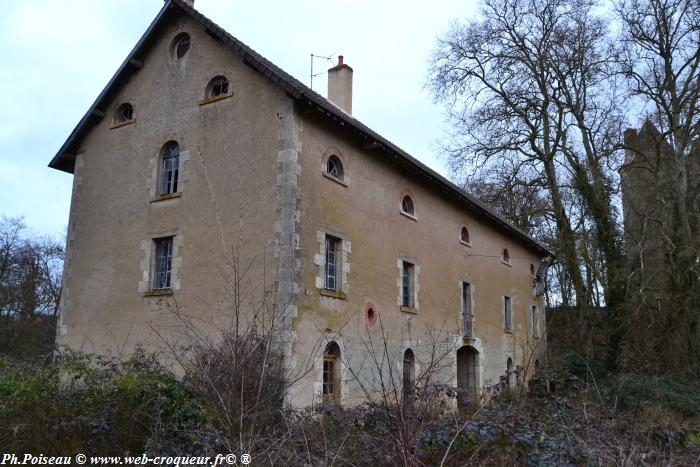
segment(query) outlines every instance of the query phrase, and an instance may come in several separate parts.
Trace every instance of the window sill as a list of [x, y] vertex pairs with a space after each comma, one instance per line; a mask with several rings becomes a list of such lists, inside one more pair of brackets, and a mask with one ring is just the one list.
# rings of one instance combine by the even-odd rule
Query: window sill
[[131, 119], [121, 122], [115, 122], [111, 125], [110, 129], [114, 129], [122, 127], [135, 123], [136, 121], [135, 119]]
[[217, 96], [209, 97], [205, 98], [200, 101], [199, 102], [200, 107], [201, 106], [205, 105], [222, 100], [232, 97], [233, 95], [232, 93], [228, 93], [226, 94], [222, 94]]
[[504, 328], [504, 333], [505, 333], [512, 336], [513, 334], [513, 330], [505, 329]]
[[412, 220], [417, 222], [418, 221], [417, 217], [413, 215], [402, 210], [399, 210], [400, 214]]
[[349, 186], [342, 180], [329, 174], [326, 172], [322, 172], [322, 173], [324, 177], [329, 179], [336, 183], [345, 187]]
[[158, 195], [154, 197], [150, 200], [151, 203], [173, 199], [180, 198], [182, 194], [182, 192], [174, 192], [176, 193], [171, 193], [163, 195]]
[[462, 240], [460, 240], [460, 244], [464, 246], [469, 247], [471, 248], [472, 246], [470, 242], [466, 242]]
[[343, 299], [344, 301], [347, 297], [347, 294], [341, 291], [337, 291], [328, 289], [320, 289], [318, 293], [322, 296], [330, 297], [338, 299]]
[[502, 264], [503, 264], [509, 267], [512, 267], [512, 264], [509, 262], [502, 260], [501, 259]]
[[417, 309], [413, 307], [409, 307], [405, 306], [401, 305], [403, 306], [400, 306], [400, 311], [403, 312], [413, 314], [417, 314], [418, 312], [418, 310]]
[[173, 290], [169, 288], [167, 289], [156, 289], [150, 290], [144, 293], [143, 296], [146, 297], [166, 296], [170, 296], [173, 295]]

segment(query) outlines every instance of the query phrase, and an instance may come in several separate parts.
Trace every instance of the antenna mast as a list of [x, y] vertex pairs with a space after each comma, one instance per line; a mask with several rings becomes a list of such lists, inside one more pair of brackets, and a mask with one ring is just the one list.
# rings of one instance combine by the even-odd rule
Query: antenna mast
[[332, 54], [331, 56], [324, 56], [318, 55], [311, 53], [310, 56], [310, 87], [313, 91], [313, 81], [314, 77], [322, 74], [322, 72], [320, 73], [314, 74], [314, 70], [313, 66], [315, 58], [319, 58], [324, 59], [327, 61], [331, 61]]

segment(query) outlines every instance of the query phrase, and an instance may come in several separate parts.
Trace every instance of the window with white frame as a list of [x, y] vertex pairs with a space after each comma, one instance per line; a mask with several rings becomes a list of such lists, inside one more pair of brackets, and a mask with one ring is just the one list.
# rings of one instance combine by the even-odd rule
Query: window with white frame
[[340, 290], [339, 283], [341, 276], [340, 266], [342, 263], [342, 242], [340, 239], [327, 235], [326, 234], [325, 245], [325, 288], [329, 290], [336, 291]]
[[508, 332], [512, 332], [512, 299], [508, 296], [503, 296], [504, 316], [504, 329]]
[[153, 290], [165, 290], [171, 288], [172, 262], [173, 252], [173, 237], [168, 237], [164, 238], [154, 239], [154, 248], [155, 252], [154, 256], [153, 273]]
[[160, 186], [159, 193], [160, 196], [177, 193], [178, 189], [179, 170], [180, 148], [179, 144], [174, 141], [170, 141], [163, 146], [161, 157]]

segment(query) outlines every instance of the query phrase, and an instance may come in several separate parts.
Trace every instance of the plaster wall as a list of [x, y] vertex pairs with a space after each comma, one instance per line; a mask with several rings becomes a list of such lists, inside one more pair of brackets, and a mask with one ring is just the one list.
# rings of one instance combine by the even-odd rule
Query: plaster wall
[[[114, 98], [109, 113], [85, 138], [77, 159], [68, 236], [68, 258], [58, 336], [59, 344], [88, 351], [129, 353], [137, 343], [160, 348], [164, 338], [182, 336], [183, 328], [177, 309], [188, 315], [206, 334], [228, 324], [231, 314], [230, 283], [231, 266], [237, 247], [239, 266], [254, 263], [247, 276], [253, 294], [260, 297], [276, 278], [280, 254], [280, 222], [279, 153], [289, 147], [288, 130], [292, 101], [276, 86], [243, 63], [239, 56], [206, 33], [199, 23], [184, 17], [168, 25], [141, 68]], [[175, 238], [174, 272], [171, 295], [150, 294], [153, 238], [170, 235]], [[181, 147], [179, 194], [169, 199], [155, 199], [160, 150], [168, 140], [176, 140]], [[231, 96], [203, 104], [208, 81], [219, 74], [229, 78]], [[183, 30], [191, 35], [191, 47], [185, 56], [176, 61], [170, 52], [171, 40]], [[134, 122], [114, 128], [113, 114], [123, 101], [134, 106]]]
[[[401, 168], [397, 161], [376, 150], [362, 148], [352, 137], [343, 137], [313, 114], [304, 118], [301, 189], [302, 193], [301, 225], [302, 275], [297, 319], [293, 322], [296, 335], [305, 337], [294, 342], [294, 354], [321, 357], [327, 341], [334, 340], [341, 346], [343, 364], [342, 403], [351, 404], [364, 400], [364, 391], [378, 388], [378, 373], [370, 347], [381, 357], [384, 333], [387, 337], [393, 376], [400, 388], [403, 353], [409, 347], [416, 353], [417, 375], [438, 355], [442, 380], [456, 386], [456, 350], [466, 343], [479, 351], [478, 366], [480, 388], [496, 383], [505, 372], [507, 357], [513, 358], [514, 365], [533, 368], [535, 358], [543, 359], [544, 339], [533, 339], [531, 305], [538, 305], [540, 312], [540, 336], [544, 335], [543, 299], [534, 296], [530, 265], [539, 266], [539, 256], [463, 206], [441, 195], [439, 190]], [[347, 261], [347, 271], [343, 271], [344, 293], [339, 297], [323, 296], [316, 256], [321, 255], [323, 231], [352, 245], [342, 261]], [[417, 273], [417, 308], [409, 312], [400, 310], [400, 266], [403, 259], [415, 263]], [[299, 406], [319, 400], [322, 378], [321, 367], [318, 363], [297, 388], [291, 399]], [[472, 283], [472, 310], [474, 314], [474, 339], [464, 339], [461, 326], [461, 281]], [[341, 157], [345, 173], [341, 184], [324, 174], [325, 161], [331, 153]], [[503, 296], [512, 297], [513, 333], [504, 331]], [[415, 202], [415, 220], [400, 213], [402, 193], [411, 193]], [[367, 325], [366, 310], [369, 303], [376, 307], [381, 320], [372, 326]], [[462, 225], [469, 227], [470, 247], [459, 242]], [[510, 251], [511, 265], [503, 264], [501, 256], [504, 247]], [[384, 367], [384, 378], [389, 379], [389, 370]]]

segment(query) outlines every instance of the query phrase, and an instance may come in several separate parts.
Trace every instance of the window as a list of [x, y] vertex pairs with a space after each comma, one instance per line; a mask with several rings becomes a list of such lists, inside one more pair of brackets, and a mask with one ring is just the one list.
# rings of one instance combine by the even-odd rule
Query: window
[[228, 94], [229, 90], [229, 81], [225, 77], [221, 76], [217, 76], [211, 80], [207, 86], [206, 91], [206, 97], [209, 98], [215, 97]]
[[335, 155], [331, 155], [328, 159], [326, 167], [326, 172], [327, 174], [340, 180], [342, 180], [344, 175], [343, 166], [339, 158]]
[[538, 312], [538, 308], [535, 304], [531, 307], [532, 315], [532, 322], [533, 336], [536, 338], [540, 337], [539, 336], [539, 325]]
[[190, 46], [190, 36], [186, 33], [182, 33], [177, 35], [173, 41], [171, 48], [173, 59], [177, 60], [183, 57], [187, 52]]
[[467, 245], [470, 244], [470, 239], [469, 232], [466, 226], [462, 226], [460, 234], [460, 239], [462, 243]]
[[340, 359], [340, 349], [337, 343], [333, 342], [330, 342], [325, 349], [323, 360], [323, 374], [322, 395], [324, 400], [329, 400], [336, 401], [339, 399], [340, 389], [339, 367]]
[[414, 293], [415, 289], [414, 278], [414, 265], [408, 262], [403, 261], [402, 274], [402, 306], [410, 308], [414, 306]]
[[164, 195], [176, 193], [178, 189], [179, 161], [180, 149], [178, 142], [172, 141], [165, 144], [162, 151], [162, 158], [160, 178], [160, 188], [159, 195]]
[[153, 273], [153, 289], [156, 290], [170, 289], [171, 285], [172, 260], [173, 248], [173, 237], [168, 237], [154, 240], [155, 248], [155, 253]]
[[415, 215], [414, 203], [410, 195], [404, 195], [402, 199], [401, 210], [404, 213], [413, 216]]
[[502, 261], [507, 264], [510, 264], [510, 258], [509, 253], [507, 248], [504, 248], [502, 254]]
[[536, 272], [534, 264], [530, 264], [530, 275], [534, 277], [536, 274]]
[[133, 119], [133, 108], [131, 104], [127, 103], [122, 103], [118, 108], [114, 119], [116, 123], [128, 122]]
[[466, 337], [473, 337], [473, 318], [471, 306], [471, 284], [464, 282], [462, 284], [462, 309], [463, 331], [463, 335]]
[[334, 291], [339, 291], [340, 288], [338, 282], [340, 278], [341, 250], [341, 240], [327, 235], [326, 237], [325, 246], [326, 255], [325, 260], [325, 288]]
[[366, 309], [365, 314], [366, 323], [369, 328], [375, 325], [378, 318], [378, 313], [375, 306], [369, 302], [364, 309]]
[[511, 297], [504, 296], [504, 327], [507, 332], [512, 332], [512, 308]]

